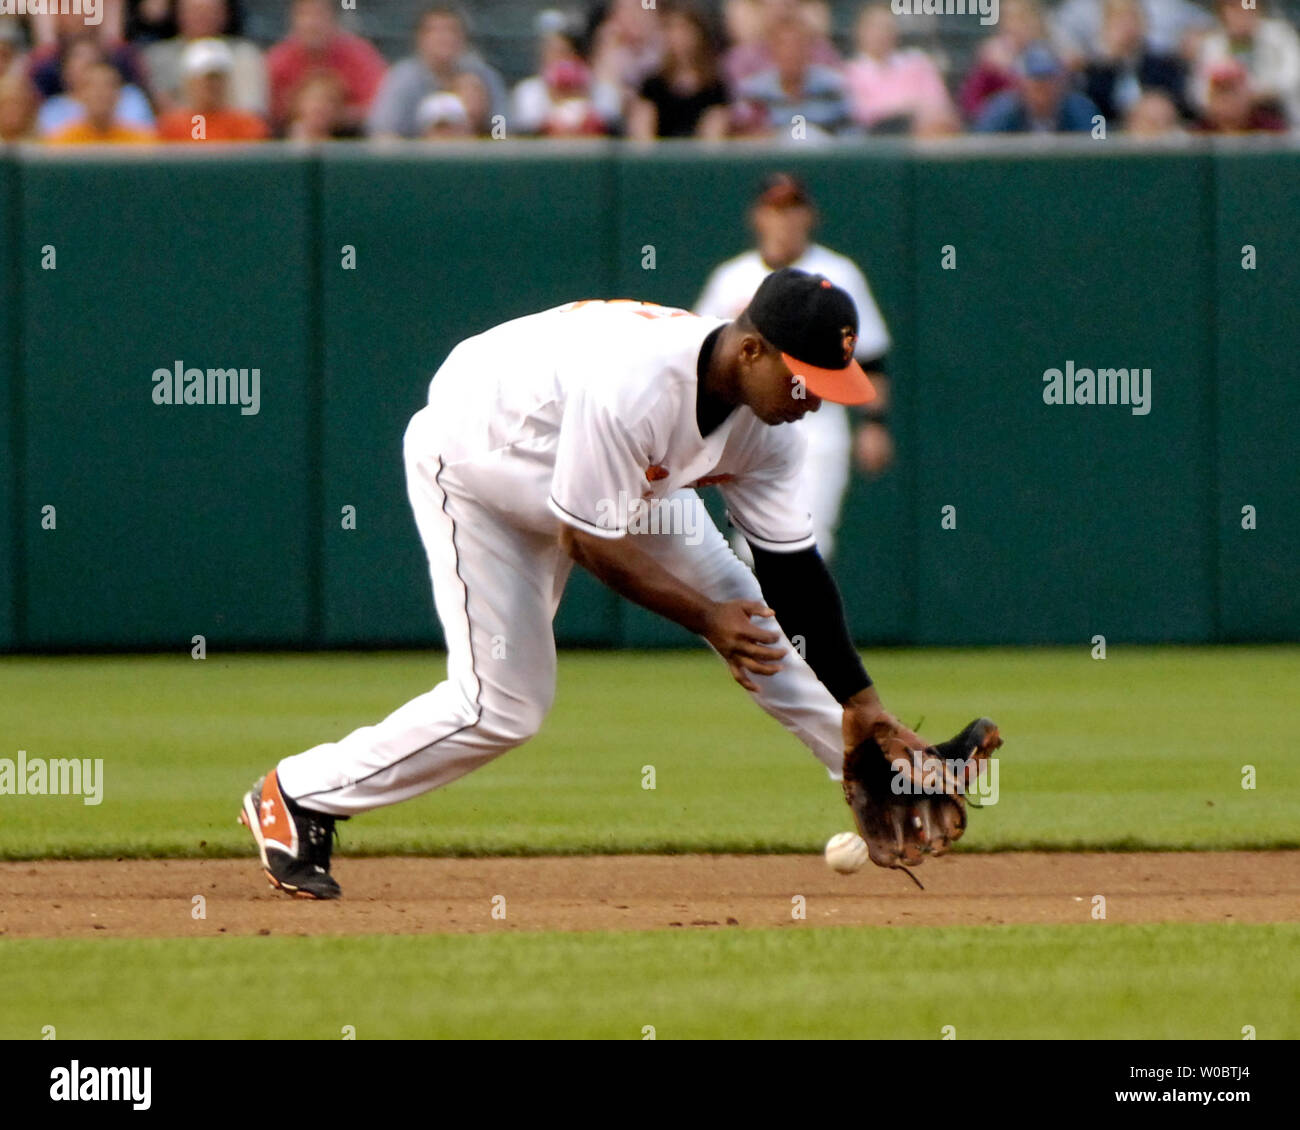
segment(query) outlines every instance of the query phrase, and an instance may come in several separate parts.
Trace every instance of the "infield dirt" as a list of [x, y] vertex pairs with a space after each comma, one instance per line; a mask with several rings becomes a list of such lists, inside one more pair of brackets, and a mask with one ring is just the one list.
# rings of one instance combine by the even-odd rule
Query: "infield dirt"
[[[344, 899], [326, 904], [293, 899], [270, 890], [255, 859], [12, 862], [0, 864], [0, 935], [8, 937], [142, 937], [491, 932], [733, 928], [747, 926], [1059, 924], [1095, 922], [1095, 896], [1104, 896], [1105, 922], [1300, 922], [1300, 851], [1187, 853], [1045, 853], [965, 854], [930, 860], [916, 872], [927, 888], [919, 891], [903, 874], [868, 866], [852, 876], [835, 875], [818, 855], [581, 856], [526, 858], [336, 858], [334, 872], [345, 889]], [[801, 895], [806, 918], [796, 918]]]

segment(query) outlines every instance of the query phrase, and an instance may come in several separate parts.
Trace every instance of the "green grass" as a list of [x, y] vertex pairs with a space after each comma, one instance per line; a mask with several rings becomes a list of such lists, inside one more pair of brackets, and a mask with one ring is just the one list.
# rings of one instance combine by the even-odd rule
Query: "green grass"
[[[993, 714], [1005, 734], [999, 804], [975, 815], [964, 845], [975, 850], [1300, 847], [1300, 765], [1293, 739], [1300, 727], [1300, 648], [1111, 648], [1109, 659], [1095, 662], [1084, 645], [1074, 649], [882, 651], [868, 658], [888, 704], [908, 722], [924, 715], [927, 735], [945, 737], [978, 713]], [[837, 788], [805, 749], [747, 701], [708, 653], [610, 653], [563, 654], [557, 704], [540, 737], [444, 790], [343, 825], [344, 852], [462, 854], [681, 851], [808, 851], [851, 823]], [[250, 782], [284, 756], [374, 721], [442, 678], [439, 654], [243, 655], [0, 659], [0, 757], [103, 757], [105, 801], [91, 808], [76, 798], [0, 797], [0, 858], [247, 854], [246, 834], [234, 822], [239, 797]], [[1256, 766], [1258, 788], [1240, 787], [1245, 764]], [[657, 789], [640, 787], [645, 764], [656, 767]]]
[[1300, 1038], [1300, 925], [1127, 926], [1100, 924], [936, 929], [790, 927], [778, 930], [457, 936], [0, 942], [0, 1038], [37, 1038], [51, 1024], [60, 1038], [338, 1038], [352, 1024], [357, 1039], [458, 1037], [497, 1038], [587, 1037], [641, 1039], [648, 1024], [659, 1039], [712, 1037], [938, 1039], [949, 1024], [959, 1038], [1180, 1038], [1237, 1040], [1249, 1024], [1261, 1039]]

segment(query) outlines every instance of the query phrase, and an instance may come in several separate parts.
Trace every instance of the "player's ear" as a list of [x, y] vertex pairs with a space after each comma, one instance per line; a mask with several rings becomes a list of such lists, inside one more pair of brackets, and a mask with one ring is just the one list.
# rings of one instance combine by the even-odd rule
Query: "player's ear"
[[768, 345], [763, 337], [755, 331], [748, 331], [743, 334], [740, 344], [740, 359], [747, 364], [753, 364], [760, 360], [768, 349]]

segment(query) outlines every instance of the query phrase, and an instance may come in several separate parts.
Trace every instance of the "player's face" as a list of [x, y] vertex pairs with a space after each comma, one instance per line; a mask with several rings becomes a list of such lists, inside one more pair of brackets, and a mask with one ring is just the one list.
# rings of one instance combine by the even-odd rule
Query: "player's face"
[[776, 425], [794, 421], [819, 408], [821, 401], [793, 375], [777, 350], [763, 342], [758, 351], [742, 348], [739, 380], [743, 402], [767, 425]]
[[760, 205], [753, 210], [752, 219], [760, 254], [767, 266], [774, 268], [787, 266], [796, 261], [805, 253], [809, 245], [814, 219], [812, 209], [802, 206], [784, 206]]

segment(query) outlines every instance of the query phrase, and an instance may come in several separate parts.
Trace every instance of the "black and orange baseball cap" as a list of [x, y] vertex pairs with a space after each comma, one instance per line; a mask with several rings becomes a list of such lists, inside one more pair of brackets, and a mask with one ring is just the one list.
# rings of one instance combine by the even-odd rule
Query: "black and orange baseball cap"
[[791, 173], [776, 172], [765, 177], [761, 183], [755, 201], [756, 205], [779, 208], [798, 207], [813, 208], [813, 201], [804, 183]]
[[747, 316], [761, 335], [780, 351], [787, 366], [813, 394], [822, 399], [846, 405], [864, 404], [876, 398], [875, 389], [854, 356], [857, 342], [858, 316], [851, 296], [824, 277], [793, 268], [783, 268], [767, 276], [747, 306]]

